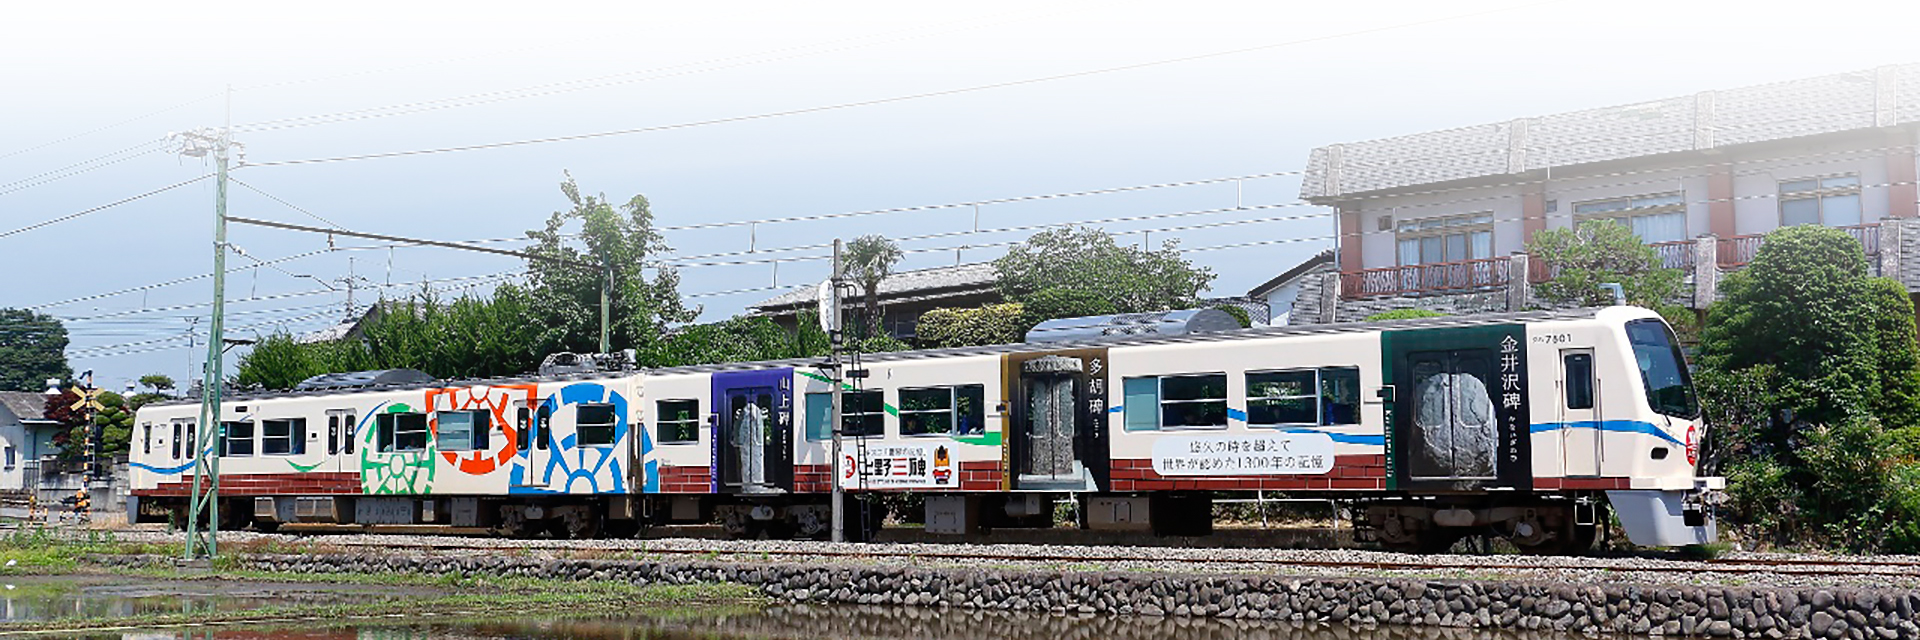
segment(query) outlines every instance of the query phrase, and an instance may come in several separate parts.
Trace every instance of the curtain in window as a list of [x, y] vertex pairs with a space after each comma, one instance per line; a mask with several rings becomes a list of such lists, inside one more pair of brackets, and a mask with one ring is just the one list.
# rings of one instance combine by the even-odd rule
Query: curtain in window
[[1630, 229], [1645, 242], [1650, 244], [1657, 243], [1687, 240], [1686, 219], [1683, 212], [1630, 217]]

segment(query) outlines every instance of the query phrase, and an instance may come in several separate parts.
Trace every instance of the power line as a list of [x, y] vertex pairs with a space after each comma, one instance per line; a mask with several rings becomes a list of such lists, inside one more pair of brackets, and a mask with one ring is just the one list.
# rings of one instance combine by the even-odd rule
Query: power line
[[164, 139], [144, 143], [40, 173], [5, 184], [0, 184], [0, 195], [5, 195], [107, 167], [149, 154], [160, 151], [159, 145], [164, 143]]
[[267, 167], [339, 162], [470, 151], [616, 136], [766, 119], [884, 104], [1042, 83], [1194, 61], [1427, 25], [1561, 2], [1566, 0], [1545, 1], [1398, 24], [1256, 46], [1167, 59], [953, 89], [763, 113], [609, 131], [447, 147], [317, 158], [251, 163], [247, 166]]
[[165, 192], [203, 180], [213, 175], [207, 174], [109, 203], [56, 218], [0, 233], [0, 239], [40, 228], [86, 216], [104, 210]]
[[[68, 299], [23, 308], [33, 310], [42, 309], [149, 290], [211, 278], [213, 274], [200, 274], [153, 284]], [[329, 249], [322, 249], [266, 261], [265, 263], [230, 269], [226, 273], [231, 273], [260, 268], [268, 264], [278, 264], [329, 252]]]
[[[928, 31], [943, 33], [939, 28], [969, 21], [955, 21], [902, 30], [897, 30], [702, 61], [559, 82], [546, 83], [513, 89], [491, 91], [459, 96], [323, 114], [301, 116], [243, 124], [235, 127], [237, 132], [256, 132], [344, 122], [487, 104], [510, 100], [545, 96], [721, 70], [823, 54], [840, 52], [903, 40], [910, 34]], [[970, 29], [1005, 21], [990, 21], [982, 24], [956, 27], [950, 30]]]
[[45, 148], [76, 139], [95, 133], [169, 112], [223, 95], [223, 93], [214, 93], [141, 115], [123, 120], [33, 146], [6, 153], [0, 154], [0, 158], [5, 158], [26, 153]]

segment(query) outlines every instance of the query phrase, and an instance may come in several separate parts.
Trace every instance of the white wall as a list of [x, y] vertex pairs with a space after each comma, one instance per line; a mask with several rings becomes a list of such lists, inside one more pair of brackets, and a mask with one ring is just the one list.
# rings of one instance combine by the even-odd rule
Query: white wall
[[[1762, 234], [1779, 227], [1777, 192], [1779, 183], [1809, 177], [1851, 173], [1861, 177], [1863, 222], [1878, 222], [1889, 208], [1889, 182], [1914, 181], [1920, 176], [1888, 177], [1884, 149], [1894, 143], [1884, 140], [1814, 141], [1799, 145], [1775, 147], [1762, 152], [1747, 150], [1714, 155], [1688, 153], [1649, 158], [1599, 171], [1557, 171], [1545, 185], [1545, 200], [1558, 202], [1555, 210], [1546, 214], [1546, 229], [1571, 227], [1576, 204], [1588, 201], [1682, 191], [1687, 201], [1688, 236], [1696, 237], [1710, 232], [1708, 181], [1716, 165], [1730, 163], [1734, 179], [1735, 232], [1739, 235]], [[1515, 177], [1509, 183], [1473, 188], [1432, 188], [1422, 194], [1360, 198], [1363, 268], [1394, 267], [1398, 262], [1394, 232], [1381, 230], [1381, 217], [1402, 220], [1492, 211], [1495, 217], [1494, 252], [1496, 256], [1524, 250], [1520, 178]]]

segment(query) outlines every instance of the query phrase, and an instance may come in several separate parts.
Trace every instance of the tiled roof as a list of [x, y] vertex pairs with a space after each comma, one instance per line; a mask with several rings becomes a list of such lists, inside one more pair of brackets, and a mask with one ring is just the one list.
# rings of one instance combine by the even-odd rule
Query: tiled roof
[[1324, 147], [1312, 150], [1302, 188], [1303, 199], [1328, 199], [1369, 192], [1675, 152], [1703, 150], [1844, 131], [1920, 122], [1920, 62], [1734, 89], [1712, 91], [1652, 101]]
[[1266, 282], [1253, 288], [1248, 292], [1247, 297], [1252, 298], [1260, 298], [1290, 281], [1303, 275], [1322, 265], [1331, 265], [1335, 259], [1334, 250], [1330, 248], [1322, 251]]
[[39, 420], [44, 419], [47, 396], [42, 393], [14, 391], [0, 392], [0, 405], [22, 420]]
[[[904, 298], [928, 298], [933, 291], [969, 293], [993, 287], [997, 281], [992, 263], [977, 263], [956, 266], [924, 269], [895, 273], [882, 280], [879, 287], [881, 300], [892, 302]], [[804, 286], [750, 306], [763, 314], [814, 303], [818, 284]]]

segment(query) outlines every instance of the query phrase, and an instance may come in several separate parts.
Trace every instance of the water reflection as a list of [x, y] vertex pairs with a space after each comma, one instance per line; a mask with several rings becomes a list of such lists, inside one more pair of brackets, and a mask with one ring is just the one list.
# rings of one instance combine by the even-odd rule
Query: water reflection
[[430, 638], [557, 640], [724, 640], [822, 638], [841, 640], [907, 638], [915, 640], [1159, 640], [1170, 638], [1205, 640], [1540, 640], [1573, 638], [1569, 635], [1477, 630], [1398, 627], [1356, 628], [1276, 621], [1053, 615], [1048, 614], [862, 606], [777, 606], [764, 608], [694, 607], [621, 616], [527, 619], [453, 620], [396, 624], [384, 620], [342, 624], [331, 628], [299, 627], [219, 627], [190, 630], [65, 636], [125, 640], [412, 640]]
[[60, 619], [118, 617], [176, 613], [197, 613], [239, 611], [274, 605], [299, 605], [347, 602], [373, 597], [386, 590], [378, 588], [341, 589], [335, 586], [273, 583], [130, 580], [109, 576], [60, 576], [56, 577], [8, 577], [0, 587], [0, 622], [42, 621]]

